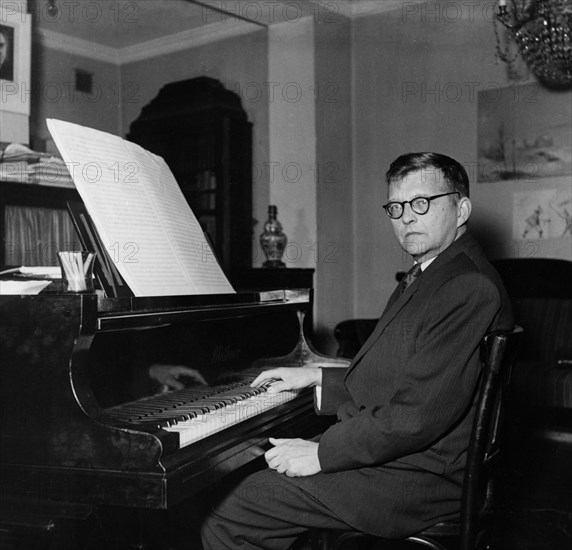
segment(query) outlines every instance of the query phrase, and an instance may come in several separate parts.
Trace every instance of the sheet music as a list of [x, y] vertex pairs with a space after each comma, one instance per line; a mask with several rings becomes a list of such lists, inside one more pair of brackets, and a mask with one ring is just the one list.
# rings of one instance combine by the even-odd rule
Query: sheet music
[[118, 270], [136, 296], [235, 293], [219, 265], [198, 221], [186, 201], [173, 175], [164, 160], [139, 146], [107, 133], [78, 125], [48, 118], [47, 124], [54, 140], [67, 165], [79, 193], [98, 231], [106, 249]]

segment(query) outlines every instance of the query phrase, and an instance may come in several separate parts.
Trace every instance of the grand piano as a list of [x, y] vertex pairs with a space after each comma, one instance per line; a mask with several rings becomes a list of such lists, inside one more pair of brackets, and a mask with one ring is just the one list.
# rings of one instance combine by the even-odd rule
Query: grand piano
[[[267, 437], [311, 437], [324, 428], [323, 420], [313, 412], [313, 391], [288, 392], [272, 396], [249, 385], [259, 370], [276, 366], [346, 366], [346, 360], [319, 355], [306, 340], [303, 329], [305, 313], [311, 305], [311, 290], [283, 290], [206, 296], [142, 297], [107, 298], [92, 294], [43, 293], [33, 296], [0, 296], [2, 318], [0, 384], [0, 486], [3, 514], [25, 523], [25, 517], [56, 508], [55, 516], [72, 514], [74, 510], [110, 506], [164, 511], [189, 498], [256, 459], [267, 449]], [[148, 375], [152, 365], [185, 365], [200, 373], [200, 380], [189, 378], [182, 390], [164, 391]]]

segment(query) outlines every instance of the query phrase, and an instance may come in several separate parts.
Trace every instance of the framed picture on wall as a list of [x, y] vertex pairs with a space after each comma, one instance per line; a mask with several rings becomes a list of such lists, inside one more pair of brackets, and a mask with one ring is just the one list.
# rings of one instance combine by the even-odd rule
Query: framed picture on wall
[[478, 93], [478, 173], [480, 182], [491, 182], [509, 180], [534, 183], [542, 178], [572, 175], [572, 128], [570, 124], [572, 117], [572, 105], [570, 92], [554, 92], [546, 89], [536, 82], [531, 82], [503, 87], [491, 85]]
[[26, 13], [21, 5], [16, 2], [3, 2], [0, 6], [0, 73], [1, 101], [0, 108], [4, 111], [29, 115], [30, 109], [30, 72], [31, 50], [31, 29], [30, 14]]

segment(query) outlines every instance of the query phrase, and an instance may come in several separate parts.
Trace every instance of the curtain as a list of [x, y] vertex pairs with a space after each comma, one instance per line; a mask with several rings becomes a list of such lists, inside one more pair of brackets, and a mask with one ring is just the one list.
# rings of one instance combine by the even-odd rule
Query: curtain
[[56, 253], [62, 250], [81, 250], [82, 248], [72, 223], [69, 213], [64, 209], [58, 209], [39, 207], [5, 206], [5, 265], [10, 266], [54, 266], [58, 265]]

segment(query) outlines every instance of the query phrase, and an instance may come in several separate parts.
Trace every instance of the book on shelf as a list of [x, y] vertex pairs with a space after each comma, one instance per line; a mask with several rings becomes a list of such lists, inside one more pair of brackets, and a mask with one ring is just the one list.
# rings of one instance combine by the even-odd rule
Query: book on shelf
[[74, 187], [73, 180], [68, 169], [68, 165], [61, 159], [53, 156], [49, 158], [41, 158], [38, 162], [29, 164], [29, 168], [33, 170], [32, 178], [32, 182], [42, 185], [65, 187]]
[[189, 206], [172, 173], [163, 159], [135, 144], [113, 135], [83, 126], [48, 118], [48, 128], [58, 149], [66, 164], [73, 167], [72, 177], [78, 192], [86, 208], [107, 256], [135, 296], [151, 296], [234, 293], [234, 289], [226, 277], [197, 219]]
[[27, 161], [10, 161], [6, 162], [0, 163], [0, 181], [10, 181], [24, 183], [32, 183], [33, 170], [29, 168]]
[[9, 143], [0, 153], [0, 163], [16, 162], [20, 161], [27, 162], [35, 162], [44, 159], [52, 158], [51, 154], [35, 151], [20, 143]]
[[63, 159], [56, 157], [51, 154], [36, 152], [20, 144], [10, 144], [1, 152], [0, 171], [0, 181], [6, 181], [63, 187], [74, 187], [68, 168]]

